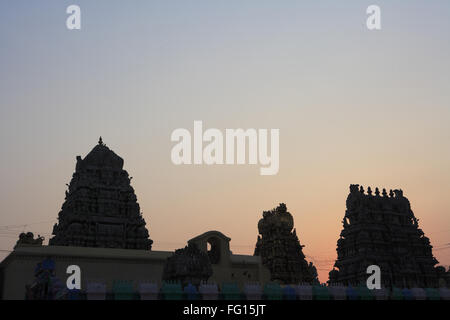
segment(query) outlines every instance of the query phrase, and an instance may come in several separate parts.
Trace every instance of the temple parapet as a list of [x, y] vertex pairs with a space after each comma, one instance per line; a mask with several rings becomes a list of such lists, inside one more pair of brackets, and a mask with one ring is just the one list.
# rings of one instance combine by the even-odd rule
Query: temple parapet
[[[364, 187], [357, 184], [352, 184], [350, 187], [350, 192], [345, 203], [347, 208], [345, 217], [355, 222], [361, 220], [367, 220], [380, 218], [386, 221], [390, 220], [394, 223], [399, 222], [406, 224], [410, 223], [416, 226], [418, 225], [418, 219], [415, 218], [409, 200], [403, 195], [403, 191], [400, 189], [390, 190], [389, 194], [384, 187], [380, 193], [380, 188], [376, 187], [374, 193], [370, 185], [365, 192]], [[393, 218], [384, 217], [385, 214], [390, 214]]]

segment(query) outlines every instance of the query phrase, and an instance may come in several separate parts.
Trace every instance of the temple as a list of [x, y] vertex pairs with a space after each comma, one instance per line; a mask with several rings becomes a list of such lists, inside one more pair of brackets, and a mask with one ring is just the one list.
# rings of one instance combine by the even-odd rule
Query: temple
[[[43, 245], [44, 238], [31, 232], [21, 232], [13, 251], [0, 263], [0, 299], [69, 299], [73, 291], [66, 288], [69, 267], [78, 266], [81, 271], [81, 286], [78, 298], [93, 299], [100, 289], [103, 298], [114, 296], [119, 300], [125, 289], [131, 299], [139, 290], [140, 298], [147, 297], [147, 289], [163, 295], [164, 299], [171, 296], [170, 291], [176, 287], [178, 293], [197, 288], [202, 295], [217, 294], [219, 289], [223, 297], [240, 298], [239, 291], [248, 294], [257, 289], [268, 297], [275, 292], [278, 300], [282, 289], [284, 296], [291, 298], [296, 295], [305, 298], [313, 293], [319, 298], [326, 291], [334, 294], [343, 288], [353, 294], [342, 286], [364, 287], [368, 278], [367, 267], [374, 264], [381, 268], [381, 285], [394, 293], [394, 288], [431, 288], [450, 286], [450, 272], [442, 266], [434, 266], [439, 262], [433, 257], [430, 242], [419, 227], [408, 200], [401, 190], [385, 191], [367, 189], [367, 193], [358, 185], [350, 185], [350, 193], [347, 198], [343, 229], [337, 242], [337, 258], [334, 269], [329, 274], [328, 288], [319, 283], [316, 267], [307, 261], [294, 226], [294, 219], [284, 203], [269, 211], [264, 211], [258, 223], [258, 237], [253, 255], [234, 254], [230, 249], [231, 238], [216, 230], [208, 231], [189, 240], [184, 248], [173, 251], [152, 251], [152, 243], [127, 172], [123, 168], [123, 160], [105, 145], [100, 137], [99, 143], [83, 159], [78, 155], [75, 172], [72, 177], [48, 245]], [[450, 300], [450, 290], [445, 293]]]
[[271, 280], [280, 282], [285, 284], [298, 283], [318, 283], [316, 268], [312, 264], [308, 264], [302, 251], [303, 245], [301, 245], [297, 236], [292, 215], [288, 212], [285, 204], [281, 203], [278, 207], [272, 210], [263, 212], [263, 217], [258, 224], [258, 228], [260, 235], [257, 240], [254, 255], [261, 256], [262, 262], [271, 272]]
[[209, 231], [189, 240], [186, 247], [175, 251], [151, 251], [152, 243], [134, 191], [130, 184], [131, 179], [123, 168], [123, 160], [105, 145], [100, 137], [99, 142], [85, 158], [77, 157], [76, 168], [65, 195], [65, 200], [58, 215], [58, 221], [53, 228], [53, 236], [49, 241], [49, 245], [43, 245], [43, 237], [39, 236], [35, 237], [33, 232], [21, 233], [13, 251], [0, 264], [0, 299], [58, 299], [67, 297], [64, 280], [67, 276], [67, 267], [75, 264], [82, 270], [81, 287], [83, 292], [89, 292], [90, 288], [102, 287], [108, 292], [115, 290], [117, 285], [130, 284], [136, 291], [143, 286], [170, 281], [177, 281], [185, 286], [207, 281], [218, 284], [227, 283], [235, 283], [241, 287], [249, 281], [264, 283], [270, 281], [270, 271], [262, 264], [259, 256], [233, 254], [230, 249], [230, 238], [218, 231]]
[[347, 208], [343, 221], [343, 228], [337, 243], [337, 258], [334, 269], [329, 273], [329, 282], [333, 284], [356, 285], [365, 285], [368, 275], [366, 271], [369, 265], [378, 265], [381, 270], [381, 282], [384, 287], [437, 287], [439, 282], [435, 265], [439, 262], [432, 256], [432, 247], [429, 240], [419, 227], [418, 222], [411, 208], [409, 200], [403, 196], [403, 190], [390, 190], [389, 195], [384, 188], [381, 193], [377, 187], [373, 195], [372, 189], [368, 186], [366, 194], [363, 187], [356, 184], [350, 186], [350, 192], [345, 203]]
[[134, 190], [129, 183], [131, 179], [123, 168], [123, 159], [117, 155], [105, 145], [100, 137], [99, 142], [85, 158], [77, 157], [76, 168], [68, 188], [62, 208], [58, 215], [58, 223], [54, 225], [53, 230], [54, 237], [49, 240], [49, 245], [62, 246], [117, 248], [151, 250], [152, 242], [149, 236], [145, 221], [141, 214], [140, 209]]

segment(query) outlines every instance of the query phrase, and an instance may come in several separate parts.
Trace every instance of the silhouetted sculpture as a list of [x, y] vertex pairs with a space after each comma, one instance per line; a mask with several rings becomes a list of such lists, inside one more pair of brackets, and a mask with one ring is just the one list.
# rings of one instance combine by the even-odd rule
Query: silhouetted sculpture
[[130, 184], [130, 179], [127, 172], [123, 168], [123, 159], [117, 155], [105, 145], [100, 137], [99, 142], [85, 158], [77, 157], [76, 169], [66, 193], [65, 201], [58, 216], [58, 223], [53, 226], [53, 236], [50, 240], [48, 245], [116, 248], [151, 250], [152, 241], [149, 236], [145, 221], [140, 212], [140, 208], [134, 190]]
[[208, 279], [213, 273], [211, 264], [207, 254], [198, 249], [195, 243], [190, 242], [184, 249], [177, 249], [171, 257], [167, 258], [163, 273], [163, 280], [178, 281], [184, 286], [190, 283], [197, 286], [203, 281], [207, 281]]
[[28, 232], [26, 233], [22, 232], [19, 236], [19, 240], [16, 243], [15, 247], [22, 246], [42, 246], [44, 239], [44, 237], [41, 237], [39, 234], [38, 236], [35, 240], [34, 235], [32, 232]]
[[34, 270], [34, 274], [35, 280], [31, 285], [26, 285], [26, 300], [52, 300], [63, 299], [67, 293], [67, 289], [64, 283], [60, 279], [55, 276], [55, 264], [53, 260], [49, 258], [47, 258], [41, 262], [37, 264]]
[[293, 230], [294, 223], [292, 215], [288, 212], [285, 204], [281, 203], [277, 208], [270, 211], [263, 211], [263, 217], [258, 224], [259, 235], [255, 248], [254, 255], [261, 256], [262, 262], [271, 272], [271, 280], [280, 282], [284, 284], [309, 283], [318, 283], [316, 268], [312, 264], [308, 264], [302, 251], [303, 246], [300, 243], [295, 230]]
[[364, 194], [364, 190], [362, 186], [358, 189], [359, 185], [350, 185], [350, 193], [347, 198], [346, 203], [347, 209], [343, 221], [343, 229], [337, 242], [337, 259], [335, 263], [336, 268], [329, 273], [329, 282], [347, 285], [365, 285], [369, 275], [366, 273], [368, 265], [378, 265], [381, 270], [381, 280], [385, 287], [437, 287], [437, 272], [434, 266], [439, 262], [432, 256], [432, 247], [429, 240], [418, 226], [418, 221], [411, 210], [410, 203], [403, 195], [403, 190], [390, 190], [388, 198], [385, 188], [380, 197], [378, 187], [374, 197], [371, 193], [371, 187], [368, 188], [368, 194]]

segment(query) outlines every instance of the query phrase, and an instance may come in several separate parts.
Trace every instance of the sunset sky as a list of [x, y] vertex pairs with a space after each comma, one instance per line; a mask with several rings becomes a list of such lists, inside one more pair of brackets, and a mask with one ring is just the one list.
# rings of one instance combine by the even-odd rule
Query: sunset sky
[[[96, 144], [99, 137], [124, 160], [154, 244], [152, 250], [173, 250], [184, 246], [187, 240], [208, 230], [219, 230], [231, 238], [231, 250], [235, 253], [252, 254], [257, 237], [257, 224], [264, 210], [269, 210], [284, 202], [293, 216], [297, 232], [308, 260], [316, 263], [321, 281], [326, 281], [336, 257], [336, 242], [340, 234], [349, 184], [403, 190], [426, 236], [430, 237], [434, 255], [442, 265], [450, 265], [450, 26], [450, 1], [205, 1], [56, 1], [1, 1], [0, 11], [0, 260], [12, 249], [21, 231], [31, 231], [48, 239], [64, 199], [64, 193], [74, 171], [77, 155], [85, 156]], [[171, 132], [179, 127], [193, 131], [193, 120], [202, 120], [205, 128], [280, 129], [280, 167], [277, 176], [260, 176], [259, 165], [174, 165], [171, 161]], [[371, 3], [381, 6], [382, 30], [370, 32], [366, 27], [366, 9]], [[81, 30], [67, 30], [65, 8], [74, 2], [81, 7]]]

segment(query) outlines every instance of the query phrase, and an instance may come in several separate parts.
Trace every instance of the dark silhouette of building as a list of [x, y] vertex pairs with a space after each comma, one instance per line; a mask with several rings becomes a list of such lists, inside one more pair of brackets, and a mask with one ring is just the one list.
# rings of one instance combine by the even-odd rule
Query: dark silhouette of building
[[368, 277], [367, 270], [368, 265], [378, 265], [381, 270], [381, 283], [387, 287], [436, 287], [438, 283], [437, 272], [434, 266], [439, 262], [432, 256], [432, 247], [429, 240], [418, 226], [418, 220], [411, 209], [409, 200], [403, 196], [402, 190], [390, 190], [388, 195], [385, 188], [381, 193], [377, 187], [373, 195], [370, 186], [365, 194], [363, 187], [356, 184], [350, 186], [350, 193], [347, 198], [346, 203], [347, 209], [343, 221], [343, 229], [337, 242], [337, 259], [335, 263], [336, 268], [329, 273], [329, 282], [347, 285], [365, 285]]
[[99, 142], [85, 158], [77, 157], [76, 169], [66, 193], [65, 201], [58, 216], [58, 223], [54, 225], [53, 230], [54, 237], [49, 240], [49, 245], [114, 248], [136, 249], [151, 250], [152, 241], [149, 236], [145, 221], [141, 214], [139, 205], [134, 190], [130, 184], [131, 179], [123, 168], [123, 159], [117, 155], [105, 145], [100, 137]]
[[254, 253], [255, 256], [261, 256], [262, 262], [271, 272], [271, 280], [280, 282], [285, 284], [308, 283], [318, 283], [316, 268], [312, 264], [308, 264], [302, 251], [303, 246], [300, 243], [294, 228], [293, 230], [294, 223], [292, 215], [288, 212], [285, 204], [281, 203], [278, 207], [270, 211], [263, 211], [263, 217], [258, 224], [259, 234]]
[[200, 250], [195, 243], [191, 242], [184, 248], [175, 250], [174, 254], [171, 257], [167, 258], [163, 271], [162, 279], [166, 281], [178, 281], [184, 286], [188, 285], [189, 283], [198, 286], [202, 281], [206, 281], [213, 275], [213, 270], [207, 253]]

